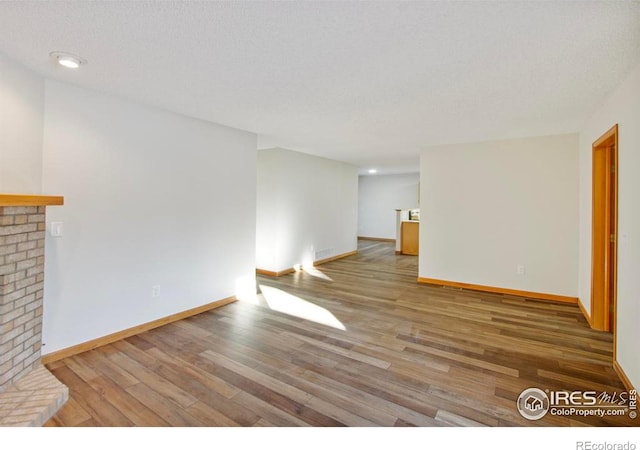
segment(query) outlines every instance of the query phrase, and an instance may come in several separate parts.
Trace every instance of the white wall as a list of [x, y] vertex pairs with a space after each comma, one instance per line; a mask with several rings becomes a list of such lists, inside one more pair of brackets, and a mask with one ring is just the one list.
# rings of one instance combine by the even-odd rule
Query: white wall
[[588, 121], [580, 134], [580, 248], [579, 297], [587, 312], [590, 312], [591, 278], [592, 176], [592, 143], [617, 123], [619, 127], [618, 208], [618, 275], [617, 298], [617, 359], [632, 383], [636, 388], [640, 387], [640, 358], [638, 358], [638, 344], [640, 340], [640, 285], [637, 278], [640, 273], [640, 76], [640, 65], [638, 65], [624, 83], [609, 95]]
[[358, 197], [358, 236], [396, 239], [396, 209], [415, 209], [419, 207], [418, 200], [419, 173], [383, 175], [367, 175], [359, 177]]
[[256, 228], [257, 243], [256, 258], [258, 268], [275, 272], [288, 269], [297, 264], [302, 264], [357, 250], [357, 215], [358, 181], [357, 168], [348, 164], [283, 149], [269, 149], [258, 151], [257, 223]]
[[19, 65], [0, 53], [0, 192], [7, 193], [16, 193], [37, 194], [41, 193], [42, 159], [42, 143], [44, 104], [44, 80], [23, 66]]
[[280, 218], [281, 188], [284, 183], [280, 178], [280, 152], [273, 150], [259, 150], [257, 160], [257, 203], [256, 226], [256, 267], [267, 270], [278, 271], [277, 257], [280, 248], [281, 234]]
[[[421, 209], [419, 275], [423, 277], [568, 296], [577, 296], [578, 262], [578, 135], [565, 135], [432, 147], [424, 150], [421, 155]], [[517, 275], [518, 264], [525, 264], [525, 275]]]
[[[255, 277], [256, 138], [253, 134], [131, 103], [110, 96], [47, 80], [44, 137], [43, 185], [46, 192], [65, 195], [65, 206], [48, 208], [47, 221], [64, 221], [64, 236], [60, 238], [47, 237], [46, 248], [44, 324], [43, 339], [47, 353], [194, 307], [234, 295], [238, 277]], [[151, 298], [152, 285], [160, 285], [160, 298]]]

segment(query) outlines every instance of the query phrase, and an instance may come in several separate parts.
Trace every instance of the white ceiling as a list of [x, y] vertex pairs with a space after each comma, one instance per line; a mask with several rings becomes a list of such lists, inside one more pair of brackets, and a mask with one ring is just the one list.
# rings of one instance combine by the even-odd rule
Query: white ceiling
[[[321, 2], [311, 1], [283, 2], [37, 1], [0, 1], [0, 51], [45, 76], [110, 93], [179, 113], [259, 133], [259, 147], [280, 146], [388, 171], [416, 170], [419, 149], [428, 145], [575, 132], [603, 98], [640, 62], [640, 1], [631, 2], [392, 2]], [[90, 62], [75, 73], [55, 66], [47, 55], [54, 49], [76, 53]]]

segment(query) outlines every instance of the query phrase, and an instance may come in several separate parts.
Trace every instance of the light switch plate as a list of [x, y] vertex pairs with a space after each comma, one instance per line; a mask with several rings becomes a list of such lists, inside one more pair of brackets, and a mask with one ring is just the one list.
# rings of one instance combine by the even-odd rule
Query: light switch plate
[[51, 222], [50, 225], [50, 235], [53, 237], [59, 237], [63, 236], [63, 222]]

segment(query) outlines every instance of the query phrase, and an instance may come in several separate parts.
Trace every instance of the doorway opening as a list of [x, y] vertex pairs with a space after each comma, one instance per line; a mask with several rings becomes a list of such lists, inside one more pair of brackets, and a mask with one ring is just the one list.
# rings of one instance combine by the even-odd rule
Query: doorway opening
[[592, 144], [592, 165], [593, 171], [592, 188], [592, 256], [591, 293], [591, 325], [595, 329], [614, 333], [614, 353], [615, 351], [616, 297], [617, 292], [617, 236], [618, 190], [618, 125], [616, 124]]

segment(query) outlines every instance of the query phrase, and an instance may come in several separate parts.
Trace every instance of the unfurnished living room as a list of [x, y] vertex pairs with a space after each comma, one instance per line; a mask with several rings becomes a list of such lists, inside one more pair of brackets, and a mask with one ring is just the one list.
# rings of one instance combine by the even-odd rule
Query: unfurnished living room
[[640, 233], [640, 65], [640, 1], [260, 1], [1, 1], [0, 6], [0, 424], [14, 431], [33, 425], [46, 432], [79, 427], [267, 427], [439, 427], [550, 428], [570, 431], [588, 425], [628, 445], [638, 427], [636, 389], [640, 384]]

